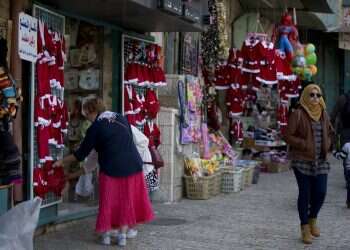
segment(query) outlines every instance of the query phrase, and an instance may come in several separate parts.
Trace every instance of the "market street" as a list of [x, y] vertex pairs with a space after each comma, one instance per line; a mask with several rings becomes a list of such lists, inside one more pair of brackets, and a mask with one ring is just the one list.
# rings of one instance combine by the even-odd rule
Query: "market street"
[[[148, 249], [152, 250], [159, 249], [169, 250], [174, 249], [196, 249], [200, 250], [233, 249], [243, 250], [248, 249], [270, 250], [277, 249], [287, 250], [294, 249], [316, 249], [345, 250], [350, 249], [350, 210], [345, 208], [345, 201], [346, 193], [341, 163], [332, 159], [332, 169], [329, 176], [328, 193], [325, 204], [320, 213], [319, 220], [321, 231], [321, 237], [315, 240], [311, 246], [304, 246], [300, 240], [299, 220], [296, 208], [297, 187], [294, 176], [291, 172], [276, 174], [261, 174], [258, 185], [254, 185], [239, 193], [227, 195], [222, 194], [207, 201], [197, 201], [184, 199], [179, 203], [170, 205], [158, 204], [154, 206], [157, 218], [153, 223], [139, 227], [139, 234], [136, 239], [128, 241], [126, 249]], [[35, 249], [42, 250], [116, 249], [117, 246], [106, 247], [99, 244], [94, 233], [95, 218], [88, 218], [77, 222], [51, 233], [40, 236], [35, 241]]]

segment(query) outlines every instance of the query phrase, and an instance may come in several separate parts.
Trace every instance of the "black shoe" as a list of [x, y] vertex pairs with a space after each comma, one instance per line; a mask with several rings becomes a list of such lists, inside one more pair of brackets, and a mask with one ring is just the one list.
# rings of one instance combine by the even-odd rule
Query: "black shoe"
[[347, 208], [350, 209], [350, 202], [347, 202]]

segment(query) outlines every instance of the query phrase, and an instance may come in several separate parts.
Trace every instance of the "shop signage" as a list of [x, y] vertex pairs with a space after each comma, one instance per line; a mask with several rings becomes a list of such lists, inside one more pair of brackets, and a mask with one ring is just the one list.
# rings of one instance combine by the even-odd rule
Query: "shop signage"
[[343, 32], [339, 33], [339, 48], [342, 49], [346, 50], [350, 50], [350, 33], [346, 33]]
[[199, 23], [200, 21], [201, 15], [200, 17], [200, 12], [196, 9], [192, 7], [185, 4], [183, 6], [183, 16], [185, 19], [190, 21], [193, 22]]
[[159, 8], [167, 12], [177, 15], [181, 15], [182, 13], [182, 0], [159, 0], [158, 5]]
[[35, 18], [22, 12], [19, 14], [18, 31], [18, 52], [21, 59], [24, 60], [32, 62], [36, 62], [37, 58], [37, 40], [38, 24], [38, 20]]

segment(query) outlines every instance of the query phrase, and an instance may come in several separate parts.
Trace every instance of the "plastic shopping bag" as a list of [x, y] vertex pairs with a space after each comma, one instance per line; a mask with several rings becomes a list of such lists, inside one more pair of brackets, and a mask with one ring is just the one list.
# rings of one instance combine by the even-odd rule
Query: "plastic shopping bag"
[[24, 202], [16, 206], [4, 214], [0, 218], [0, 250], [33, 250], [33, 240], [34, 232], [37, 226], [42, 198], [37, 197], [32, 200]]
[[75, 191], [79, 196], [86, 197], [90, 196], [93, 193], [94, 189], [93, 182], [92, 184], [93, 174], [91, 173], [87, 173], [87, 174], [80, 176], [78, 181], [75, 187]]

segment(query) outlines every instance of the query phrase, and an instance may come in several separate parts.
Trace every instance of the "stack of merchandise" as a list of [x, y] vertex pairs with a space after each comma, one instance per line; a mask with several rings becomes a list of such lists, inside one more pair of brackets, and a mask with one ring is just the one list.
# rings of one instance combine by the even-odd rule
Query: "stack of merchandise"
[[198, 78], [190, 75], [185, 75], [185, 82], [181, 81], [178, 82], [178, 88], [180, 116], [180, 143], [182, 144], [199, 143], [202, 139], [203, 135], [202, 110], [202, 104], [203, 98], [202, 87]]
[[[229, 56], [226, 61], [218, 62], [215, 69], [215, 78], [214, 82], [217, 90], [227, 90], [226, 94], [227, 114], [231, 121], [231, 136], [233, 136], [235, 141], [241, 141], [237, 128], [237, 122], [240, 116], [248, 114], [250, 109], [257, 102], [257, 93], [261, 92], [262, 87], [268, 87], [277, 89], [279, 96], [279, 102], [276, 108], [277, 114], [277, 124], [283, 134], [288, 122], [289, 99], [298, 97], [301, 87], [301, 80], [308, 79], [318, 71], [315, 66], [316, 60], [315, 47], [311, 44], [304, 46], [298, 42], [298, 32], [289, 13], [284, 13], [279, 24], [276, 26], [270, 42], [266, 33], [249, 33], [240, 50], [235, 49], [231, 49]], [[298, 48], [294, 54], [294, 47]]]
[[221, 185], [221, 175], [219, 171], [219, 162], [215, 160], [208, 160], [197, 158], [186, 158], [185, 161], [185, 175], [184, 177], [186, 190], [186, 194], [187, 198], [192, 199], [208, 199], [220, 193]]
[[[161, 143], [161, 136], [159, 127], [156, 123], [158, 113], [160, 109], [160, 104], [158, 100], [156, 88], [164, 86], [167, 84], [164, 72], [161, 66], [161, 47], [155, 44], [149, 44], [145, 42], [130, 38], [125, 38], [124, 43], [124, 100], [124, 114], [130, 124], [135, 126], [141, 130], [149, 139], [149, 148], [156, 151]], [[157, 171], [154, 167], [153, 170], [148, 170], [146, 174], [146, 180], [154, 180], [155, 183], [158, 182], [158, 175]]]
[[22, 100], [21, 91], [20, 89], [17, 89], [14, 81], [11, 76], [4, 67], [0, 67], [0, 119], [4, 119], [7, 120], [15, 118], [17, 113], [18, 105]]
[[286, 151], [272, 151], [268, 152], [265, 152], [261, 154], [260, 153], [260, 158], [263, 162], [263, 165], [262, 170], [268, 172], [272, 173], [276, 173], [286, 171], [288, 171], [290, 166], [290, 162], [288, 158], [288, 155]]
[[53, 162], [62, 156], [64, 147], [64, 137], [67, 133], [68, 119], [68, 114], [66, 106], [63, 100], [64, 92], [64, 63], [66, 58], [65, 53], [65, 43], [64, 36], [58, 32], [50, 29], [43, 21], [38, 21], [38, 36], [37, 43], [38, 53], [36, 65], [36, 75], [35, 118], [37, 149], [37, 164], [34, 169], [33, 175], [34, 183], [34, 194], [43, 198], [47, 193], [52, 192], [57, 196], [61, 196], [61, 193], [65, 185], [64, 171], [62, 167], [53, 168]]

